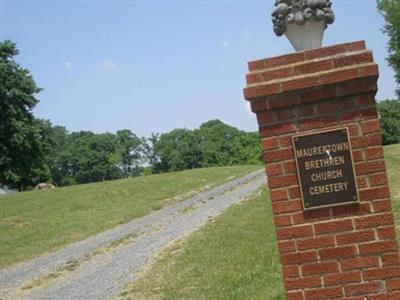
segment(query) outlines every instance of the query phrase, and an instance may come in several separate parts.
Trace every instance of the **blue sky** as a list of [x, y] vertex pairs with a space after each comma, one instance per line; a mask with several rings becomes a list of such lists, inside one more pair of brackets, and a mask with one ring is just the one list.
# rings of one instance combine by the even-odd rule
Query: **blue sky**
[[[55, 124], [66, 126], [69, 131], [85, 130], [114, 132], [119, 129], [128, 128], [140, 136], [147, 136], [154, 132], [165, 132], [175, 128], [195, 128], [205, 121], [216, 118], [244, 130], [257, 130], [256, 117], [248, 111], [242, 94], [247, 70], [247, 61], [292, 52], [292, 48], [286, 38], [273, 35], [270, 17], [274, 1], [224, 1], [220, 0], [200, 1], [56, 1], [35, 1], [1, 0], [1, 39], [10, 39], [16, 42], [21, 53], [16, 59], [20, 64], [30, 70], [39, 86], [44, 89], [38, 96], [40, 102], [33, 112], [37, 117], [49, 119]], [[385, 61], [387, 38], [381, 31], [385, 21], [377, 10], [375, 0], [332, 0], [337, 21], [325, 32], [324, 45], [328, 45], [365, 39], [380, 67], [379, 91], [376, 99], [394, 98], [394, 74]]]

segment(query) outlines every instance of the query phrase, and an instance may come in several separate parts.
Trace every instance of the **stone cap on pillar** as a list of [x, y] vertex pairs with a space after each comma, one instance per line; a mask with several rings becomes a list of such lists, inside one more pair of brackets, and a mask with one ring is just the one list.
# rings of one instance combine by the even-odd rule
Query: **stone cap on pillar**
[[372, 52], [366, 49], [365, 41], [353, 42], [315, 49], [264, 59], [249, 62], [249, 72], [246, 77], [247, 85], [244, 90], [244, 98], [251, 102], [253, 112], [269, 109], [267, 101], [257, 104], [258, 100], [271, 100], [274, 108], [285, 107], [312, 101], [318, 101], [326, 98], [339, 97], [370, 91], [376, 93], [377, 89], [376, 82], [379, 74], [378, 67], [374, 62]]

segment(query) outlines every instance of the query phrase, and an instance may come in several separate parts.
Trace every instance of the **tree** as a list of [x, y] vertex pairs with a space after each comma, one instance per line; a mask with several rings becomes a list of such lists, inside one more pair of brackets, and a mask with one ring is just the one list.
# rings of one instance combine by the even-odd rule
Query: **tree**
[[97, 182], [107, 180], [118, 179], [123, 177], [123, 172], [119, 166], [121, 159], [120, 147], [117, 135], [109, 133], [95, 134], [89, 131], [72, 132], [68, 137], [66, 147], [61, 156], [60, 161], [60, 166], [64, 166], [62, 172], [64, 175], [62, 185], [66, 185], [72, 183], [84, 183]]
[[389, 36], [388, 48], [389, 54], [387, 58], [389, 65], [393, 68], [395, 72], [395, 76], [397, 84], [397, 95], [400, 96], [400, 0], [378, 0], [378, 8], [381, 12], [384, 18], [385, 18], [386, 24], [384, 28], [384, 32]]
[[120, 147], [121, 163], [120, 163], [123, 171], [124, 177], [135, 176], [140, 175], [141, 166], [143, 153], [142, 140], [129, 130], [127, 129], [117, 131], [117, 136], [119, 140]]
[[15, 43], [8, 41], [0, 42], [0, 184], [8, 185], [15, 188], [22, 190], [39, 182], [48, 180], [50, 176], [49, 168], [45, 161], [46, 153], [48, 149], [44, 129], [40, 121], [35, 119], [32, 113], [32, 110], [38, 102], [36, 95], [40, 91], [29, 72], [14, 61], [14, 57], [19, 54]]
[[378, 111], [379, 111], [381, 130], [382, 128], [382, 134], [383, 144], [385, 145], [389, 144], [400, 143], [400, 100], [386, 100], [377, 102]]

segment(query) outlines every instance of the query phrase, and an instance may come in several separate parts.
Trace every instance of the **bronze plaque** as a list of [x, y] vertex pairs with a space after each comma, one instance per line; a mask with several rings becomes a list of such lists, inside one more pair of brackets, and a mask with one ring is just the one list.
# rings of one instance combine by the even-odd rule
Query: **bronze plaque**
[[310, 134], [298, 135], [293, 137], [293, 144], [301, 193], [304, 209], [306, 210], [358, 202], [359, 201], [352, 156], [351, 145], [349, 141], [348, 128], [342, 128], [328, 131], [322, 131]]

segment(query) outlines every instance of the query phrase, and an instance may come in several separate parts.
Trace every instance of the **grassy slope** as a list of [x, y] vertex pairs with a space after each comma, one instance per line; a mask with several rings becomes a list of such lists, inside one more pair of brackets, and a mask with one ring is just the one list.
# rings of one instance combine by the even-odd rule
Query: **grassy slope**
[[209, 187], [217, 185], [238, 176], [260, 168], [260, 166], [240, 166], [236, 167], [209, 168], [141, 177], [84, 185], [74, 186], [47, 191], [39, 191], [27, 192], [0, 197], [0, 268], [11, 264], [28, 259], [71, 242], [81, 240], [89, 236], [145, 215], [179, 199]]
[[[157, 260], [153, 266], [145, 272], [144, 277], [128, 286], [125, 292], [121, 294], [122, 298], [143, 300], [160, 299], [170, 300], [174, 299], [212, 299], [217, 300], [252, 299], [284, 299], [284, 295], [275, 233], [269, 201], [264, 200], [268, 197], [265, 188], [262, 195], [230, 208], [222, 215], [195, 233], [185, 241], [171, 245]], [[385, 147], [385, 154], [393, 199], [394, 209], [398, 230], [400, 223], [400, 145]]]

